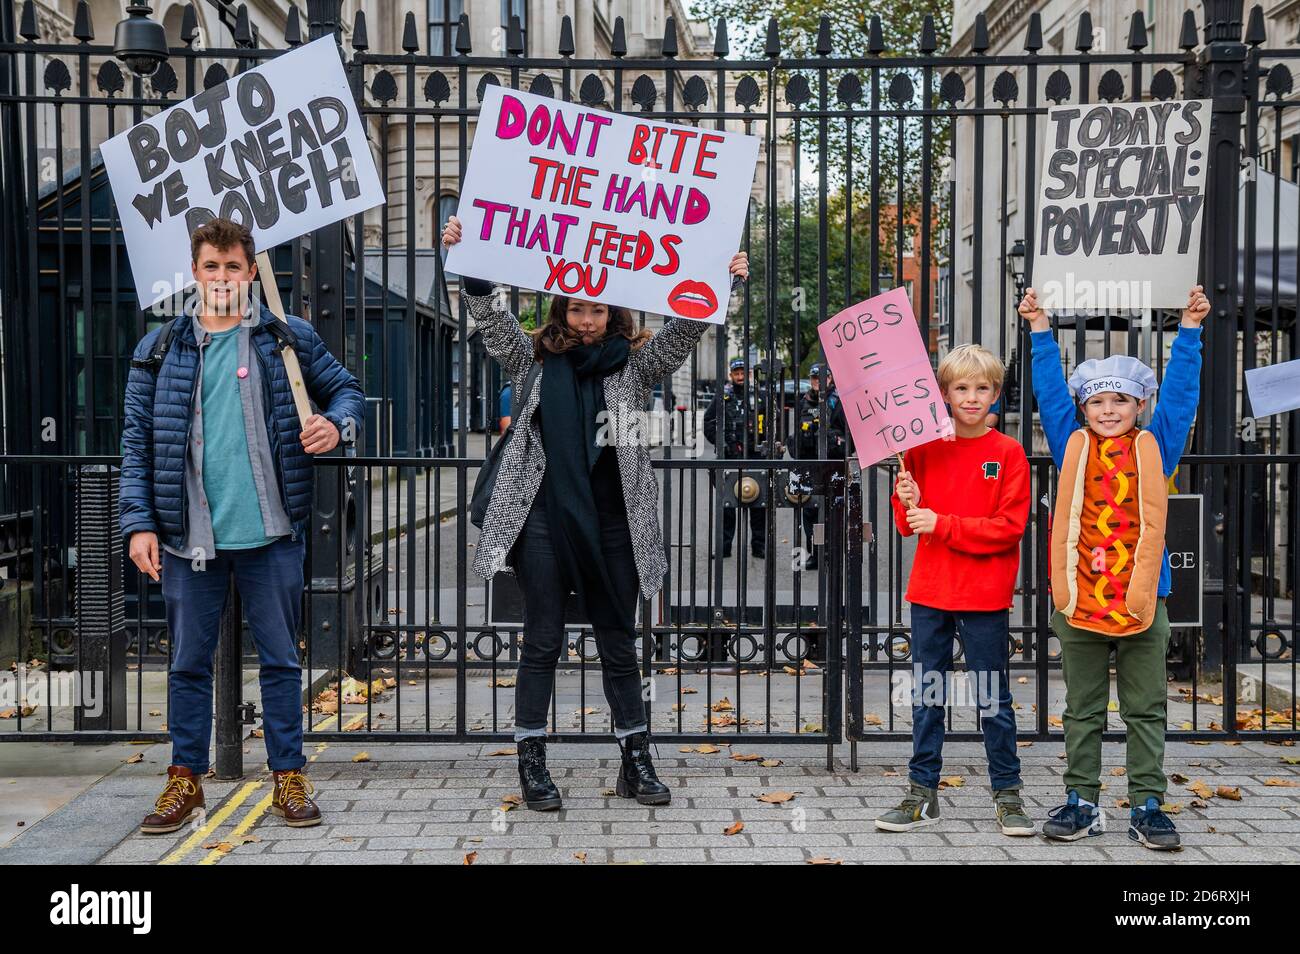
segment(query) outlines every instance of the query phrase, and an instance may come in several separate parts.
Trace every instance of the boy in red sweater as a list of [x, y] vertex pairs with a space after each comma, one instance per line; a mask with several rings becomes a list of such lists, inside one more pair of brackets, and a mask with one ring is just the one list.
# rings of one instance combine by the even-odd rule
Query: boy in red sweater
[[1036, 830], [1020, 798], [1021, 781], [1008, 669], [1009, 616], [1019, 559], [1019, 548], [1030, 510], [1030, 479], [1027, 458], [1017, 441], [987, 427], [986, 418], [1003, 385], [1004, 367], [992, 353], [977, 345], [963, 345], [950, 352], [939, 365], [937, 379], [951, 412], [955, 435], [949, 440], [932, 442], [907, 451], [892, 500], [900, 533], [920, 536], [905, 598], [911, 603], [912, 642], [913, 755], [909, 764], [909, 792], [900, 804], [876, 820], [878, 829], [904, 832], [939, 820], [937, 789], [941, 771], [948, 682], [952, 678], [954, 635], [961, 640], [966, 668], [978, 703], [997, 818], [1003, 835], [1033, 835]]

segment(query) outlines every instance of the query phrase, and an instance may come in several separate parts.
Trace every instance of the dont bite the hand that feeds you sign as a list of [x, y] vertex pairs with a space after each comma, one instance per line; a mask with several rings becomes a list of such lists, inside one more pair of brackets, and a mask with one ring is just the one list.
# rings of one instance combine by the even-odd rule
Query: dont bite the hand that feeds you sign
[[457, 213], [464, 225], [463, 240], [451, 248], [445, 265], [449, 272], [648, 312], [722, 323], [732, 289], [728, 266], [740, 242], [758, 154], [757, 137], [628, 116], [493, 85], [485, 92]]
[[385, 202], [383, 189], [333, 36], [324, 37], [281, 55], [164, 110], [103, 143], [101, 151], [121, 220], [140, 306], [145, 308], [192, 285], [190, 233], [212, 217], [231, 218], [249, 227], [259, 252]]

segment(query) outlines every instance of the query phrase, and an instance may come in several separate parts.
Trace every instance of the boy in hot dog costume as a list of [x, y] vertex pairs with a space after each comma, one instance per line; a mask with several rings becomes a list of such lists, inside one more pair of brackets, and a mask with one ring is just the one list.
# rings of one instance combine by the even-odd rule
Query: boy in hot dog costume
[[1067, 759], [1065, 804], [1051, 811], [1042, 833], [1056, 840], [1073, 840], [1103, 833], [1106, 818], [1097, 804], [1100, 789], [1101, 741], [1108, 711], [1110, 653], [1114, 649], [1120, 715], [1126, 726], [1131, 839], [1153, 850], [1178, 850], [1181, 841], [1171, 820], [1161, 809], [1167, 785], [1163, 769], [1166, 716], [1166, 655], [1170, 631], [1164, 601], [1171, 588], [1168, 556], [1164, 546], [1168, 479], [1177, 466], [1197, 411], [1201, 362], [1201, 324], [1210, 307], [1200, 285], [1191, 289], [1149, 427], [1139, 428], [1137, 419], [1158, 388], [1153, 371], [1137, 359], [1121, 355], [1081, 362], [1066, 382], [1050, 322], [1030, 288], [1018, 308], [1031, 327], [1033, 385], [1046, 438], [1060, 475], [1049, 550], [1054, 613], [1050, 624], [1060, 641], [1067, 700], [1063, 716]]

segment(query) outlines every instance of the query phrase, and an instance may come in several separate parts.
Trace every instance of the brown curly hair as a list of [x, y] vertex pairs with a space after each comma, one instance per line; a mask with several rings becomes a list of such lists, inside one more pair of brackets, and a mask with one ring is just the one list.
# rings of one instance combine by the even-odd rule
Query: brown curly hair
[[[569, 328], [566, 316], [570, 300], [569, 296], [552, 296], [545, 321], [539, 328], [530, 332], [533, 338], [535, 360], [543, 360], [547, 352], [557, 355], [582, 344], [582, 336]], [[654, 335], [649, 329], [639, 328], [628, 309], [618, 306], [608, 306], [609, 316], [605, 332], [606, 336], [618, 334], [630, 340], [633, 352], [640, 347]]]
[[229, 219], [214, 218], [195, 229], [191, 236], [192, 262], [197, 264], [199, 250], [204, 243], [212, 245], [218, 252], [225, 252], [236, 246], [241, 247], [250, 266], [254, 264], [256, 255], [254, 242], [249, 229], [242, 224]]

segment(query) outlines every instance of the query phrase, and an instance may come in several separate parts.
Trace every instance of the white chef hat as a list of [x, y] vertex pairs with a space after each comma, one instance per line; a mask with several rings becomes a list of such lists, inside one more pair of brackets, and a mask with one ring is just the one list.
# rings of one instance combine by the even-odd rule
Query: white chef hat
[[1150, 368], [1138, 359], [1124, 355], [1113, 355], [1102, 359], [1089, 359], [1079, 364], [1069, 378], [1068, 385], [1077, 402], [1081, 404], [1096, 393], [1110, 391], [1131, 395], [1140, 400], [1153, 396], [1157, 390], [1156, 376]]

